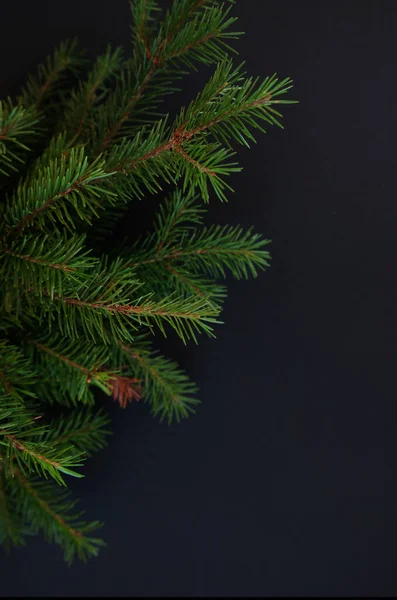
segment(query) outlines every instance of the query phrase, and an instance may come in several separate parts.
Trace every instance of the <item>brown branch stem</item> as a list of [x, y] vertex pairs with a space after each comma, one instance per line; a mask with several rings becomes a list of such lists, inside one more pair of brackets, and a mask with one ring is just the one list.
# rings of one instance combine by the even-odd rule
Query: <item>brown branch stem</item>
[[86, 307], [96, 309], [102, 309], [111, 313], [128, 315], [129, 314], [134, 314], [146, 316], [167, 316], [177, 318], [182, 318], [201, 319], [201, 315], [196, 313], [184, 312], [172, 312], [162, 309], [158, 309], [142, 306], [129, 305], [111, 304], [104, 302], [90, 302], [68, 297], [54, 296], [54, 299], [65, 302], [67, 304]]
[[197, 295], [201, 297], [205, 297], [205, 294], [196, 286], [190, 281], [186, 278], [178, 271], [168, 264], [167, 269], [178, 279], [184, 283], [194, 291]]
[[31, 343], [44, 352], [53, 356], [59, 359], [59, 360], [80, 371], [85, 375], [86, 375], [87, 379], [91, 379], [96, 376], [96, 371], [91, 371], [68, 358], [58, 353], [52, 349], [48, 347], [43, 344], [33, 341], [29, 343]]
[[57, 469], [62, 468], [61, 464], [55, 461], [53, 461], [44, 456], [37, 453], [33, 450], [26, 447], [24, 444], [17, 440], [15, 436], [10, 434], [5, 434], [5, 436], [11, 443], [16, 449], [26, 453], [40, 461], [41, 461]]
[[162, 59], [161, 55], [164, 49], [171, 40], [174, 35], [179, 31], [184, 21], [207, 0], [198, 0], [191, 8], [186, 16], [182, 16], [176, 24], [174, 29], [160, 45], [156, 53], [153, 57], [147, 43], [144, 24], [145, 13], [143, 11], [141, 29], [141, 37], [145, 50], [146, 54], [149, 59], [152, 57], [152, 63], [150, 68], [134, 96], [132, 97], [123, 113], [113, 126], [108, 129], [102, 142], [99, 149], [98, 154], [102, 153], [117, 133], [124, 122], [128, 118], [145, 91], [151, 79], [157, 70], [163, 66], [166, 61], [182, 54], [193, 47], [205, 42], [216, 35], [216, 32], [212, 32], [197, 41], [187, 45], [178, 51]]
[[65, 264], [61, 263], [57, 264], [58, 263], [52, 263], [45, 260], [44, 259], [34, 258], [30, 256], [17, 253], [7, 248], [3, 245], [0, 240], [0, 250], [6, 254], [32, 263], [41, 265], [63, 271], [64, 272], [75, 272], [76, 269]]
[[38, 208], [22, 217], [18, 223], [10, 228], [10, 231], [16, 233], [20, 231], [29, 223], [34, 220], [37, 215], [51, 207], [55, 202], [64, 197], [75, 190], [77, 190], [81, 184], [86, 180], [80, 179], [73, 183], [69, 188], [45, 201], [45, 203]]
[[196, 168], [200, 171], [206, 174], [211, 177], [216, 177], [216, 173], [203, 165], [188, 155], [180, 146], [176, 147], [176, 151], [178, 152], [189, 162]]
[[[159, 256], [149, 259], [141, 261], [134, 263], [128, 263], [128, 267], [133, 268], [152, 263], [170, 260], [176, 260], [182, 257], [187, 256], [198, 255], [215, 254], [223, 250], [221, 248], [214, 247], [214, 248], [191, 250], [176, 250], [170, 253], [164, 254], [163, 256]], [[252, 252], [250, 250], [243, 249], [239, 250], [228, 250], [227, 252], [228, 254], [241, 255], [251, 256]]]
[[43, 100], [48, 89], [52, 83], [54, 79], [60, 72], [66, 68], [69, 63], [69, 60], [66, 60], [60, 64], [50, 72], [46, 80], [39, 90], [39, 95], [36, 101], [36, 108], [39, 108]]

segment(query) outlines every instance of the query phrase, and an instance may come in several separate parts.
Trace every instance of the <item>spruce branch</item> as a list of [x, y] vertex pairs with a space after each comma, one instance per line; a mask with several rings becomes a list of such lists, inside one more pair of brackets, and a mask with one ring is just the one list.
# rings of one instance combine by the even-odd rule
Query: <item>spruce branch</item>
[[175, 362], [165, 358], [152, 350], [146, 338], [141, 336], [131, 345], [119, 342], [120, 355], [116, 355], [116, 362], [127, 363], [136, 377], [142, 381], [143, 397], [145, 401], [149, 402], [154, 416], [159, 416], [161, 420], [166, 418], [169, 422], [185, 418], [194, 412], [194, 408], [199, 402], [194, 396], [197, 391], [197, 388]]
[[265, 249], [270, 242], [251, 229], [245, 230], [238, 226], [220, 226], [200, 227], [205, 209], [201, 207], [196, 196], [177, 191], [161, 204], [154, 223], [154, 232], [137, 241], [133, 246], [123, 251], [123, 257], [127, 265], [136, 272], [138, 277], [150, 274], [150, 268], [157, 268], [156, 277], [159, 277], [159, 269], [170, 268], [189, 272], [193, 277], [206, 272], [214, 278], [225, 277], [228, 270], [237, 279], [246, 278], [250, 275], [256, 276], [259, 271], [269, 266], [270, 256]]
[[34, 224], [39, 227], [44, 227], [49, 221], [53, 227], [60, 223], [61, 227], [73, 228], [75, 219], [82, 220], [90, 224], [92, 216], [98, 216], [98, 212], [102, 207], [100, 200], [101, 195], [105, 196], [108, 202], [112, 203], [115, 193], [104, 185], [104, 180], [112, 174], [104, 170], [105, 164], [103, 160], [97, 159], [90, 163], [82, 148], [73, 149], [67, 154], [49, 161], [48, 166], [40, 166], [23, 181], [19, 185], [12, 198], [8, 201], [4, 214], [4, 221], [6, 225], [6, 234], [14, 235]]
[[[152, 295], [141, 291], [142, 283], [136, 278], [136, 274], [121, 259], [111, 262], [105, 259], [80, 287], [74, 286], [69, 295], [65, 283], [63, 295], [55, 294], [51, 297], [45, 293], [41, 296], [30, 293], [25, 302], [34, 302], [38, 310], [37, 315], [39, 319], [47, 317], [50, 323], [56, 319], [59, 327], [63, 334], [76, 340], [83, 331], [90, 339], [110, 343], [111, 339], [122, 339], [131, 341], [134, 337], [134, 333], [142, 324], [152, 330], [155, 325], [165, 336], [165, 325], [171, 326], [185, 343], [189, 337], [197, 341], [197, 334], [201, 332], [212, 334], [212, 324], [216, 323], [219, 310], [209, 304], [202, 298], [185, 298], [172, 294], [158, 300], [153, 300]], [[110, 332], [110, 339], [105, 331], [107, 326]]]
[[71, 467], [81, 466], [84, 453], [78, 451], [70, 445], [64, 448], [59, 448], [54, 444], [43, 442], [42, 438], [47, 430], [46, 425], [37, 425], [37, 420], [40, 416], [33, 417], [31, 412], [27, 411], [24, 407], [14, 401], [7, 400], [3, 398], [0, 413], [0, 446], [3, 463], [7, 463], [8, 467], [7, 475], [13, 476], [15, 468], [19, 468], [24, 474], [35, 473], [46, 478], [50, 475], [59, 485], [65, 485], [62, 473], [76, 477], [82, 477], [82, 475], [72, 470]]
[[6, 398], [10, 398], [13, 401], [17, 401], [15, 406], [21, 407], [24, 400], [35, 397], [34, 387], [36, 382], [35, 375], [32, 365], [26, 358], [20, 348], [11, 344], [5, 339], [0, 339], [0, 391], [1, 409], [5, 410], [6, 406]]
[[20, 104], [14, 104], [10, 98], [6, 100], [0, 100], [0, 173], [6, 176], [18, 171], [24, 163], [30, 151], [34, 139], [40, 132], [38, 126], [40, 119], [39, 115], [35, 107], [31, 106], [26, 107]]
[[21, 94], [20, 100], [24, 106], [34, 106], [38, 109], [52, 96], [60, 89], [60, 85], [64, 82], [68, 72], [75, 73], [83, 63], [80, 52], [77, 47], [77, 41], [76, 39], [63, 42], [56, 47], [51, 55], [47, 57], [45, 63], [39, 65], [37, 74], [29, 76], [27, 83]]
[[[114, 336], [120, 336], [128, 340], [133, 339], [133, 331], [143, 324], [151, 328], [156, 325], [165, 336], [164, 324], [168, 324], [174, 329], [184, 342], [190, 338], [197, 342], [197, 334], [201, 332], [212, 334], [212, 328], [210, 323], [216, 323], [217, 310], [202, 300], [193, 300], [169, 296], [160, 301], [155, 302], [147, 298], [138, 297], [131, 302], [107, 302], [99, 299], [85, 300], [63, 296], [54, 296], [54, 300], [58, 301], [60, 308], [59, 313], [60, 317], [59, 322], [60, 329], [65, 331], [66, 335], [76, 336], [80, 326], [89, 335], [96, 339], [101, 337], [105, 341], [103, 324], [107, 322]], [[42, 308], [45, 313], [49, 307], [49, 303], [43, 303]]]
[[60, 235], [59, 240], [49, 233], [35, 236], [23, 237], [4, 241], [0, 240], [0, 276], [17, 289], [21, 287], [39, 293], [45, 292], [52, 297], [55, 293], [62, 294], [64, 282], [74, 281], [80, 284], [84, 281], [88, 273], [98, 261], [89, 256], [90, 251], [85, 249], [85, 235], [73, 235], [69, 237], [64, 234]]
[[95, 411], [91, 408], [83, 407], [68, 413], [64, 413], [57, 419], [52, 421], [50, 426], [43, 436], [43, 439], [52, 443], [58, 447], [67, 447], [72, 445], [89, 456], [93, 453], [103, 449], [107, 444], [107, 438], [110, 434], [109, 428], [110, 420], [108, 416], [101, 410]]
[[53, 335], [40, 339], [30, 339], [27, 350], [31, 360], [40, 371], [40, 378], [41, 384], [39, 388], [53, 390], [53, 395], [58, 395], [58, 401], [62, 400], [65, 404], [74, 404], [78, 403], [91, 404], [93, 397], [89, 386], [95, 386], [110, 395], [111, 381], [114, 374], [103, 371], [102, 367], [108, 358], [108, 349], [103, 346], [94, 346], [87, 340], [76, 341], [66, 340], [57, 341]]
[[[94, 406], [100, 390], [124, 408], [143, 399], [153, 414], [170, 422], [189, 416], [198, 404], [197, 389], [181, 368], [152, 348], [147, 334], [175, 332], [185, 343], [203, 333], [214, 335], [213, 328], [218, 323], [226, 290], [220, 278], [255, 276], [269, 265], [268, 241], [250, 228], [205, 224], [206, 205], [212, 195], [227, 201], [231, 176], [241, 169], [235, 161], [235, 145], [249, 146], [268, 125], [282, 126], [278, 105], [287, 104], [291, 81], [273, 76], [261, 80], [252, 78], [230, 61], [231, 44], [238, 36], [230, 10], [232, 2], [213, 0], [175, 0], [162, 12], [156, 0], [135, 0], [132, 9], [133, 56], [109, 47], [82, 75], [79, 69], [85, 64], [75, 42], [62, 43], [31, 78], [17, 100], [0, 100], [0, 183], [4, 192], [0, 200], [0, 406], [0, 540], [5, 546], [22, 545], [25, 536], [43, 531], [47, 538], [62, 545], [67, 561], [96, 555], [103, 542], [90, 536], [100, 523], [84, 523], [64, 489], [67, 475], [81, 477], [79, 468], [87, 456], [107, 445], [109, 418]], [[131, 232], [122, 245], [113, 238], [100, 243], [133, 201], [161, 191], [165, 183], [174, 190], [158, 207], [151, 230], [137, 240]], [[177, 88], [176, 83], [190, 70], [209, 64], [217, 64], [204, 89], [173, 119], [161, 113], [160, 102]]]
[[[251, 128], [264, 131], [261, 121], [280, 126], [280, 113], [273, 108], [273, 104], [290, 103], [291, 101], [278, 99], [290, 89], [291, 83], [290, 79], [279, 80], [276, 76], [268, 77], [261, 83], [251, 78], [245, 79], [240, 67], [235, 69], [230, 61], [225, 61], [219, 65], [202, 92], [197, 97], [186, 109], [182, 109], [171, 128], [167, 125], [167, 120], [160, 121], [150, 130], [143, 129], [133, 140], [125, 140], [114, 146], [107, 157], [108, 165], [113, 173], [121, 173], [129, 176], [125, 183], [124, 194], [129, 187], [131, 196], [142, 196], [144, 187], [148, 192], [155, 192], [161, 189], [160, 178], [166, 181], [176, 181], [185, 174], [185, 189], [189, 181], [190, 189], [199, 188], [207, 202], [209, 197], [207, 186], [209, 181], [220, 200], [225, 200], [224, 188], [229, 187], [220, 175], [226, 176], [238, 169], [235, 163], [229, 162], [233, 153], [229, 148], [232, 139], [249, 147], [249, 141], [255, 141]], [[208, 135], [215, 137], [216, 142], [208, 143]]]
[[234, 51], [225, 40], [234, 40], [240, 36], [242, 32], [235, 32], [228, 30], [236, 21], [236, 17], [230, 17], [230, 7], [225, 8], [225, 4], [218, 1], [200, 0], [176, 0], [171, 7], [160, 26], [157, 42], [158, 47], [157, 54], [159, 64], [177, 60], [187, 67], [194, 68], [194, 60], [207, 64], [215, 63], [224, 59], [228, 52]]
[[[69, 449], [61, 451], [47, 444], [43, 445], [35, 442], [26, 441], [16, 437], [15, 435], [5, 434], [0, 441], [0, 445], [5, 446], [7, 462], [11, 465], [10, 469], [12, 474], [14, 473], [14, 464], [18, 465], [22, 472], [29, 473], [35, 473], [46, 478], [49, 474], [58, 484], [65, 485], [64, 479], [61, 474], [65, 474], [75, 477], [82, 477], [82, 475], [72, 470], [71, 467], [82, 466], [81, 456]], [[31, 431], [28, 435], [32, 435]]]
[[100, 523], [96, 521], [85, 523], [81, 521], [82, 513], [75, 513], [76, 501], [72, 501], [68, 493], [48, 483], [35, 479], [28, 479], [25, 474], [18, 469], [15, 469], [15, 493], [21, 514], [34, 533], [43, 532], [48, 541], [57, 543], [63, 548], [65, 561], [70, 564], [76, 556], [83, 561], [98, 554], [100, 547], [105, 545], [103, 541], [97, 538], [90, 537], [91, 533], [102, 527]]
[[114, 119], [106, 125], [106, 120], [101, 118], [102, 125], [98, 133], [99, 144], [97, 152], [102, 153], [118, 137], [131, 134], [134, 130], [128, 127], [128, 121], [140, 103], [144, 106], [138, 111], [149, 116], [156, 110], [159, 98], [176, 91], [172, 84], [173, 79], [178, 79], [181, 75], [181, 66], [194, 68], [195, 62], [210, 64], [223, 59], [231, 49], [225, 40], [232, 40], [238, 38], [240, 33], [228, 31], [237, 19], [229, 16], [229, 9], [225, 10], [222, 4], [205, 0], [197, 2], [175, 2], [165, 16], [156, 35], [152, 36], [153, 31], [150, 25], [152, 13], [158, 9], [156, 2], [139, 0], [131, 5], [134, 26], [133, 33], [135, 52], [134, 60], [127, 66], [115, 95], [119, 103], [118, 108], [112, 98], [103, 110], [102, 115], [116, 114]]
[[4, 474], [4, 470], [0, 457], [0, 543], [8, 552], [12, 546], [25, 546], [24, 535], [27, 529], [22, 520], [19, 513], [19, 509], [15, 497], [12, 493], [12, 487], [9, 483]]
[[219, 285], [214, 281], [203, 276], [194, 274], [189, 270], [185, 269], [180, 265], [174, 265], [170, 262], [166, 262], [166, 267], [171, 275], [171, 280], [168, 285], [176, 289], [178, 294], [187, 297], [194, 295], [204, 298], [211, 304], [218, 306], [223, 301], [226, 296], [226, 287]]
[[[187, 233], [191, 232], [198, 226], [203, 224], [203, 216], [206, 212], [205, 208], [201, 206], [199, 197], [190, 193], [183, 193], [181, 189], [176, 188], [161, 204], [156, 214], [153, 226], [155, 237], [149, 236], [139, 240], [139, 246], [144, 249], [148, 247], [155, 246], [158, 251], [171, 246]], [[138, 249], [138, 243], [134, 246]]]
[[103, 101], [110, 91], [109, 85], [116, 77], [122, 65], [123, 56], [121, 48], [116, 48], [113, 52], [109, 45], [104, 55], [98, 57], [94, 65], [85, 82], [81, 82], [77, 90], [73, 91], [67, 103], [62, 123], [63, 128], [66, 126], [70, 136], [72, 136], [68, 143], [68, 147], [73, 147], [78, 142], [85, 127], [89, 116], [92, 116], [92, 112], [96, 105]]

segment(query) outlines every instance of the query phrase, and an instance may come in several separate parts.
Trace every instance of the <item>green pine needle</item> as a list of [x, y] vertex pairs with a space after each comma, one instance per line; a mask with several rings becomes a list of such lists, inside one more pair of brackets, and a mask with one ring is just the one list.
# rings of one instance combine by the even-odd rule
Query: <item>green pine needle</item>
[[[23, 545], [27, 536], [42, 532], [47, 540], [61, 545], [66, 562], [96, 556], [104, 541], [92, 536], [101, 523], [86, 522], [65, 488], [70, 477], [81, 478], [84, 459], [108, 445], [109, 418], [101, 407], [107, 397], [133, 412], [133, 403], [142, 399], [155, 417], [170, 422], [188, 417], [198, 408], [197, 387], [174, 361], [159, 354], [150, 341], [151, 334], [177, 335], [184, 344], [203, 335], [215, 336], [227, 291], [224, 279], [255, 277], [270, 265], [269, 242], [260, 233], [234, 225], [207, 224], [209, 200], [229, 201], [234, 176], [240, 171], [235, 150], [238, 145], [250, 146], [270, 125], [281, 126], [280, 106], [291, 103], [288, 94], [293, 82], [273, 75], [262, 79], [252, 78], [232, 61], [238, 36], [232, 2], [216, 0], [174, 0], [163, 12], [156, 0], [135, 0], [132, 4], [132, 47], [125, 50], [108, 46], [92, 64], [83, 58], [75, 40], [61, 43], [29, 79], [17, 99], [0, 99], [0, 440], [0, 543], [6, 548]], [[204, 88], [173, 119], [162, 110], [163, 98], [177, 91], [184, 75], [201, 67], [213, 69]], [[131, 231], [124, 241], [114, 239], [114, 229], [120, 219], [142, 221], [139, 202], [154, 194], [163, 195], [164, 186], [170, 191], [157, 203], [151, 230], [137, 238]]]

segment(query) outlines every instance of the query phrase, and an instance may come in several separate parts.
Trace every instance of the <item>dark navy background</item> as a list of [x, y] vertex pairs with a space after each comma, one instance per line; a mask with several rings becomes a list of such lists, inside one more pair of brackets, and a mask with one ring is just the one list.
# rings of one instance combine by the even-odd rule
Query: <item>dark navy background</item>
[[[272, 130], [250, 150], [238, 149], [244, 172], [233, 177], [234, 194], [226, 206], [213, 199], [209, 209], [211, 222], [252, 224], [272, 240], [273, 267], [254, 282], [230, 282], [224, 317], [226, 324], [217, 329], [217, 340], [202, 339], [197, 347], [170, 340], [165, 346], [199, 384], [202, 403], [195, 417], [171, 428], [152, 419], [142, 404], [120, 412], [105, 399], [114, 418], [114, 434], [110, 448], [88, 461], [85, 480], [72, 483], [89, 516], [105, 521], [103, 535], [109, 544], [96, 561], [65, 567], [58, 549], [34, 538], [28, 546], [0, 559], [1, 595], [55, 596], [286, 595], [394, 596], [397, 592], [396, 553], [397, 515], [396, 458], [397, 391], [396, 384], [397, 300], [397, 204], [395, 179], [397, 170], [396, 131], [397, 103], [397, 7], [395, 1], [238, 0], [234, 12], [240, 16], [238, 28], [248, 32], [237, 45], [249, 73], [263, 77], [275, 71], [296, 81], [293, 95], [301, 104], [284, 109], [286, 131]], [[110, 41], [127, 46], [129, 40], [129, 10], [127, 1], [84, 0], [19, 2], [1, 5], [1, 95], [10, 94], [56, 42], [76, 34], [94, 56]], [[184, 91], [167, 102], [171, 111], [189, 100], [209, 76], [206, 68], [183, 82]], [[148, 199], [129, 216], [134, 232], [158, 200]]]

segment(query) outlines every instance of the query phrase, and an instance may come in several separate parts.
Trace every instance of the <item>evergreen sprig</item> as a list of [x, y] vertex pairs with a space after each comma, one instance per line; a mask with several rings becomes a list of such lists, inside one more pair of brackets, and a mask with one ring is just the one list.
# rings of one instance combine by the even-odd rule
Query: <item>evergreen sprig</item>
[[162, 356], [156, 351], [152, 350], [150, 343], [144, 336], [139, 336], [131, 347], [123, 343], [119, 343], [119, 352], [115, 354], [116, 364], [121, 362], [127, 366], [127, 372], [143, 384], [144, 399], [150, 403], [152, 414], [162, 419], [166, 418], [169, 422], [185, 418], [194, 412], [194, 407], [199, 403], [196, 397], [197, 387], [179, 367], [176, 363]]
[[96, 556], [100, 548], [105, 545], [103, 541], [90, 535], [102, 526], [98, 521], [87, 523], [81, 520], [83, 515], [80, 511], [75, 513], [76, 501], [70, 499], [70, 493], [56, 487], [48, 482], [36, 479], [28, 479], [17, 469], [12, 484], [11, 494], [18, 509], [18, 513], [27, 525], [29, 533], [36, 534], [43, 530], [45, 538], [50, 542], [56, 542], [63, 548], [65, 561], [70, 564], [75, 556], [84, 561], [90, 557]]
[[40, 64], [35, 75], [30, 75], [19, 99], [20, 105], [30, 107], [34, 106], [37, 110], [44, 104], [58, 96], [61, 89], [67, 78], [69, 73], [78, 73], [79, 68], [84, 64], [81, 53], [78, 47], [77, 39], [63, 41], [54, 50], [53, 55], [48, 56], [43, 64]]
[[[95, 556], [104, 542], [95, 537], [99, 522], [86, 522], [65, 489], [69, 476], [80, 478], [85, 458], [108, 444], [109, 418], [98, 405], [106, 394], [123, 408], [142, 399], [154, 415], [169, 422], [187, 417], [198, 406], [197, 387], [175, 362], [161, 355], [151, 344], [150, 333], [175, 334], [185, 343], [216, 332], [226, 291], [223, 279], [254, 277], [270, 265], [269, 241], [249, 227], [206, 224], [206, 205], [212, 197], [228, 200], [232, 176], [240, 170], [234, 150], [239, 143], [247, 147], [270, 125], [281, 126], [280, 106], [292, 102], [286, 96], [292, 81], [273, 75], [262, 80], [250, 77], [233, 62], [236, 18], [232, 13], [233, 2], [214, 0], [176, 0], [164, 11], [156, 0], [135, 0], [132, 4], [132, 48], [128, 51], [108, 46], [90, 67], [75, 41], [61, 43], [27, 83], [18, 98], [0, 100], [0, 292], [0, 542], [7, 548], [24, 544], [26, 536], [43, 532], [46, 538], [62, 546], [67, 561]], [[128, 216], [148, 194], [161, 193], [165, 184], [170, 190], [156, 209], [151, 230], [137, 239], [131, 236], [120, 245], [111, 235], [119, 219]], [[202, 91], [172, 119], [160, 107], [166, 95], [176, 92], [184, 75], [203, 66], [216, 65]]]
[[107, 438], [111, 433], [109, 429], [110, 420], [107, 414], [101, 410], [94, 410], [90, 408], [80, 408], [69, 413], [65, 413], [52, 421], [51, 426], [43, 435], [44, 440], [54, 443], [58, 446], [67, 447], [72, 444], [79, 450], [89, 456], [94, 452], [101, 450], [107, 445]]
[[24, 159], [31, 149], [30, 145], [38, 134], [37, 126], [40, 120], [40, 118], [35, 106], [28, 106], [26, 107], [21, 104], [14, 104], [10, 98], [4, 100], [0, 100], [0, 174], [7, 176], [19, 170], [24, 163]]

